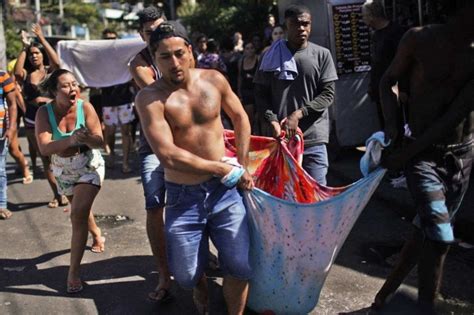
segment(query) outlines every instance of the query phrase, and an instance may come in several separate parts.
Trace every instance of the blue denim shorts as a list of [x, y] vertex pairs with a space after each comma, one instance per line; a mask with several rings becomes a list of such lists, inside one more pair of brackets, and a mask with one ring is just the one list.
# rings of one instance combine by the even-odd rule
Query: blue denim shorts
[[144, 154], [140, 154], [140, 172], [145, 199], [145, 206], [146, 210], [152, 210], [164, 207], [165, 191], [164, 170], [160, 162], [157, 157], [154, 153], [146, 153]]
[[168, 263], [176, 281], [184, 288], [188, 289], [193, 288], [202, 277], [208, 261], [209, 236], [218, 250], [220, 265], [225, 274], [241, 280], [248, 280], [251, 276], [251, 270], [249, 260], [249, 234], [246, 209], [243, 204], [242, 199], [235, 187], [230, 189], [220, 183], [220, 179], [212, 179], [206, 182], [196, 185], [182, 185], [166, 182], [165, 226], [167, 245]]
[[446, 151], [435, 149], [429, 149], [413, 159], [408, 163], [405, 171], [408, 186], [416, 205], [418, 213], [413, 222], [416, 227], [420, 228], [428, 239], [441, 242], [450, 243], [454, 241], [454, 237], [452, 223], [455, 215], [460, 206], [468, 186], [472, 166], [473, 154], [473, 149], [472, 145], [466, 145], [456, 150]]

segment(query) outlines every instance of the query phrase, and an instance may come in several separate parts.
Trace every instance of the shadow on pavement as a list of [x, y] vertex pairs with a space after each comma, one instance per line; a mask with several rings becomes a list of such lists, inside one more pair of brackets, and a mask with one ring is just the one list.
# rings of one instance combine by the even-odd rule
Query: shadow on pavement
[[[152, 256], [126, 256], [110, 258], [81, 265], [81, 273], [84, 284], [84, 290], [76, 294], [66, 294], [65, 289], [68, 266], [64, 265], [39, 270], [37, 266], [61, 255], [67, 254], [70, 250], [60, 250], [29, 259], [0, 259], [0, 266], [2, 266], [0, 281], [0, 292], [37, 296], [61, 297], [67, 298], [93, 300], [95, 308], [85, 305], [86, 309], [79, 309], [76, 304], [75, 309], [78, 313], [92, 312], [100, 314], [177, 314], [189, 315], [197, 313], [192, 301], [192, 291], [181, 290], [176, 283], [172, 284], [171, 291], [174, 297], [170, 302], [162, 305], [147, 300], [148, 292], [152, 292], [157, 282], [157, 274], [152, 272], [154, 263]], [[215, 277], [208, 277], [211, 301], [210, 307], [213, 314], [225, 314], [225, 304], [221, 286]]]
[[18, 212], [27, 210], [35, 208], [39, 208], [47, 205], [49, 203], [47, 202], [35, 202], [17, 203], [7, 202], [7, 207], [10, 211], [14, 212]]

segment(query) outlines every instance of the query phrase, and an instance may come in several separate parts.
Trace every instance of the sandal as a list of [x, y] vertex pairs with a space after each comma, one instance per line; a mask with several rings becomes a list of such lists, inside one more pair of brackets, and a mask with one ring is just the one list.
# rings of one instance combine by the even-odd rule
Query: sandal
[[60, 198], [60, 202], [57, 198], [55, 198], [48, 203], [48, 208], [56, 208], [60, 206], [67, 206], [69, 203], [69, 201], [66, 196], [62, 195]]
[[22, 178], [22, 181], [24, 185], [27, 185], [32, 183], [33, 181], [33, 175], [30, 174], [29, 176], [25, 177]]
[[70, 294], [74, 294], [82, 291], [83, 289], [82, 281], [79, 278], [78, 280], [72, 281], [68, 281], [67, 284], [67, 293]]
[[95, 238], [91, 247], [91, 252], [96, 253], [100, 253], [104, 252], [105, 248], [105, 237], [101, 236], [97, 242], [96, 242]]
[[[168, 302], [173, 299], [173, 297], [168, 289], [164, 288], [161, 288], [153, 291], [148, 294], [148, 299], [152, 302], [159, 304], [163, 304]], [[161, 292], [161, 298], [158, 298], [160, 295]]]
[[59, 206], [67, 206], [69, 203], [69, 201], [67, 197], [63, 195], [62, 195], [60, 199], [61, 199], [60, 204], [59, 202]]
[[49, 208], [57, 208], [59, 205], [59, 201], [55, 198], [49, 202], [47, 206]]
[[5, 220], [9, 219], [12, 215], [12, 214], [9, 210], [5, 209], [0, 209], [0, 220]]

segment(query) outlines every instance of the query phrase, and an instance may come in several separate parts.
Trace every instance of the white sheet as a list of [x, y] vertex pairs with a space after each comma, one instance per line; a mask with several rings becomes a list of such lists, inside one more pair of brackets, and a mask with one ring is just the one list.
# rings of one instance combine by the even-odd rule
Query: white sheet
[[100, 88], [124, 83], [131, 80], [131, 76], [129, 72], [128, 65], [133, 57], [147, 45], [139, 38], [131, 38], [133, 39], [75, 41], [77, 40], [59, 41], [58, 43], [57, 50], [60, 61], [60, 67], [72, 71], [81, 85]]

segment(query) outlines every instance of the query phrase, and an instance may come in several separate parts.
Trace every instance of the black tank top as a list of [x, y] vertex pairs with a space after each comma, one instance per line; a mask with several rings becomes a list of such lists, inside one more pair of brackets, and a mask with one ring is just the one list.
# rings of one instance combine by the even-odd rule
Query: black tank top
[[244, 70], [244, 58], [242, 58], [241, 63], [241, 80], [242, 78], [241, 85], [241, 89], [244, 90], [253, 90], [254, 86], [253, 81], [254, 75], [257, 69], [257, 65], [258, 63], [256, 59], [254, 66], [250, 69], [246, 70], [245, 68]]

